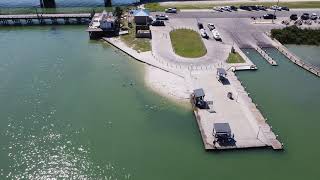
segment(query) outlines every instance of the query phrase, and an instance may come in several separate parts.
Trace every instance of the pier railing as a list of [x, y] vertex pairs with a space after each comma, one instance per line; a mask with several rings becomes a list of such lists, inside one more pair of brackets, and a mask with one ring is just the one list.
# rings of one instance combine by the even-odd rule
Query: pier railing
[[284, 55], [292, 62], [308, 71], [314, 74], [319, 77], [320, 77], [320, 68], [313, 65], [313, 64], [306, 62], [302, 60], [297, 56], [293, 53], [291, 52], [278, 41], [275, 38], [274, 40], [280, 45], [275, 47], [279, 50], [278, 51], [280, 52]]
[[258, 53], [270, 64], [273, 66], [277, 66], [277, 64], [275, 60], [272, 60], [274, 59], [270, 57], [264, 50], [257, 46], [255, 48]]
[[270, 32], [266, 32], [266, 35], [270, 37], [273, 41], [275, 45], [275, 48], [285, 56], [292, 62], [304, 69], [310, 72], [319, 77], [320, 77], [320, 68], [310, 63], [306, 62], [297, 56], [289, 50], [276, 39], [271, 37], [271, 33]]

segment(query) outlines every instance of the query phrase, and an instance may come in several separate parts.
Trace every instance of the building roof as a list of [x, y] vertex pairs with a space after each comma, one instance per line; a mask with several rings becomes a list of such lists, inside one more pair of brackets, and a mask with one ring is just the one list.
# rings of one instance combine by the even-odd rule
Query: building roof
[[205, 96], [205, 94], [202, 88], [198, 89], [195, 89], [194, 92], [195, 97], [201, 97]]
[[231, 134], [231, 129], [229, 125], [229, 123], [214, 123], [214, 131], [217, 133], [224, 133]]
[[148, 18], [150, 16], [150, 12], [146, 10], [140, 9], [136, 10], [135, 10], [133, 14], [135, 17], [139, 16], [143, 17], [147, 16]]
[[219, 76], [223, 76], [227, 75], [227, 73], [225, 69], [223, 68], [217, 68], [217, 73]]

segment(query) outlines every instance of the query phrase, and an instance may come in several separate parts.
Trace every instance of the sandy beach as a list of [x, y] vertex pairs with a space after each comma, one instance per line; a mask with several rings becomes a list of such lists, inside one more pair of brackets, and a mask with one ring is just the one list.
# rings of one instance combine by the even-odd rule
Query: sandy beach
[[145, 80], [146, 86], [156, 92], [162, 96], [169, 98], [169, 99], [179, 103], [184, 103], [189, 104], [189, 101], [190, 93], [188, 89], [187, 84], [184, 78], [178, 76], [173, 74], [154, 67], [147, 65], [145, 65]]

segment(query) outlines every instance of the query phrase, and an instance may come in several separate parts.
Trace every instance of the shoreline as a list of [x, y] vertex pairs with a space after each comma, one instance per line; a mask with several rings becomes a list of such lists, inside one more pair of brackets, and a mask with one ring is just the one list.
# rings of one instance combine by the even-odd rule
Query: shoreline
[[[191, 72], [187, 71], [181, 71], [158, 64], [158, 62], [150, 51], [138, 53], [123, 42], [117, 38], [102, 38], [112, 45], [137, 60], [145, 63], [144, 81], [147, 88], [160, 95], [171, 100], [176, 104], [192, 108], [196, 118], [203, 142], [206, 150], [233, 149], [267, 147], [271, 147], [275, 150], [279, 150], [283, 149], [283, 144], [278, 140], [276, 135], [268, 124], [260, 111], [249, 96], [235, 74], [231, 73], [228, 78], [232, 86], [225, 86], [217, 81], [211, 81], [211, 78], [216, 76], [216, 71], [203, 71], [202, 73], [195, 71]], [[215, 123], [222, 123], [222, 122], [230, 124], [231, 128], [233, 129], [235, 144], [231, 146], [222, 146], [215, 143], [212, 133], [212, 125]], [[194, 89], [201, 88], [207, 93], [205, 99], [207, 102], [214, 100], [215, 104], [211, 108], [213, 111], [193, 107], [190, 103], [190, 97]], [[231, 101], [224, 95], [231, 91], [236, 97], [236, 101]]]
[[181, 77], [169, 73], [148, 65], [144, 65], [144, 78], [145, 86], [149, 89], [161, 96], [166, 98], [178, 105], [185, 107], [191, 107], [189, 103], [190, 101], [190, 94], [186, 86], [185, 85], [185, 79]]
[[[190, 107], [189, 103], [190, 101], [190, 92], [186, 85], [185, 79], [182, 75], [173, 73], [169, 70], [163, 69], [165, 68], [157, 67], [160, 65], [152, 61], [153, 56], [152, 56], [150, 51], [140, 53], [132, 49], [120, 40], [115, 38], [111, 39], [112, 38], [104, 38], [103, 40], [121, 51], [132, 58], [143, 63], [144, 73], [144, 80], [145, 86], [151, 90], [159, 95], [164, 97], [177, 104], [184, 107]], [[147, 60], [142, 58], [143, 55], [147, 55]]]

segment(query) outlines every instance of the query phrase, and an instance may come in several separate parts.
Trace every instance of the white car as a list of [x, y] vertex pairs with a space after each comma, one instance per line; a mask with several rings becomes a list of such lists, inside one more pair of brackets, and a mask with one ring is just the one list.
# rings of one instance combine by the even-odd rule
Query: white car
[[156, 15], [156, 20], [168, 20], [168, 16], [164, 14], [159, 14], [161, 15]]
[[270, 7], [270, 9], [278, 11], [281, 11], [282, 9], [280, 6], [274, 5]]
[[164, 10], [166, 11], [164, 12], [169, 13], [177, 13], [177, 9], [175, 8], [169, 8]]
[[310, 17], [311, 20], [315, 20], [319, 18], [318, 17], [316, 13], [312, 13]]
[[216, 6], [217, 7], [213, 7], [213, 10], [221, 12], [223, 12], [223, 11], [222, 7]]
[[215, 40], [221, 41], [221, 38], [219, 32], [215, 29], [211, 30], [211, 31]]
[[232, 11], [230, 6], [225, 6], [221, 8], [222, 10], [231, 12]]
[[205, 29], [200, 29], [200, 33], [201, 37], [202, 37], [207, 39], [208, 37], [207, 33], [206, 33]]

